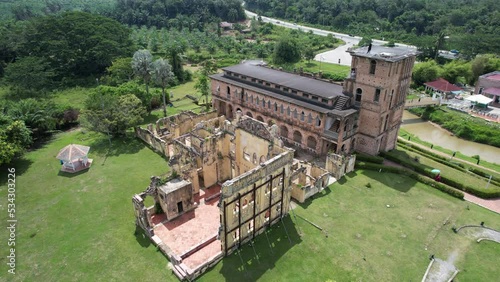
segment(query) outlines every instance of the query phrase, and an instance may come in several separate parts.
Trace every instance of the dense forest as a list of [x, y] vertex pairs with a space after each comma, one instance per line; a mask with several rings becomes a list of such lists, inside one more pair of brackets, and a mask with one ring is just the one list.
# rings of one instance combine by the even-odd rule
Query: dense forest
[[143, 0], [27, 0], [0, 0], [0, 20], [6, 20], [11, 19], [20, 20], [24, 20], [43, 15], [53, 14], [66, 11], [82, 11], [90, 13], [97, 14], [113, 18], [127, 25], [141, 25], [163, 27], [170, 27], [179, 26], [200, 28], [205, 23], [220, 19], [232, 22], [236, 22], [245, 18], [244, 11], [239, 0], [165, 0], [161, 1]]
[[450, 49], [457, 49], [465, 55], [470, 57], [479, 53], [497, 53], [500, 48], [500, 14], [498, 0], [450, 0], [442, 1], [420, 0], [283, 0], [245, 0], [248, 9], [265, 16], [281, 18], [321, 26], [326, 26], [332, 29], [352, 34], [380, 39], [400, 41], [418, 46], [423, 48], [435, 45], [436, 37], [440, 34], [444, 34], [446, 39], [443, 47]]

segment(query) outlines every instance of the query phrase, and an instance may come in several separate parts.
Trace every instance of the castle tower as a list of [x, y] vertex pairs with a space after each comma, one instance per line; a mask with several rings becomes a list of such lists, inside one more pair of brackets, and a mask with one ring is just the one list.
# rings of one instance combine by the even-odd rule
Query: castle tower
[[351, 72], [344, 84], [344, 93], [352, 97], [354, 105], [359, 109], [358, 128], [354, 150], [376, 156], [380, 151], [387, 151], [395, 148], [399, 129], [402, 122], [404, 106], [410, 83], [412, 71], [417, 51], [411, 48], [375, 46], [371, 46], [348, 50], [352, 57]]

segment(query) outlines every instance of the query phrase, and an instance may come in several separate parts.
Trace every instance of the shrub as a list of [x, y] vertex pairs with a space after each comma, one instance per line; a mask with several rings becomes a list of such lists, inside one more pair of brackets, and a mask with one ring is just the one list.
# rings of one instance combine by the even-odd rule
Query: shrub
[[356, 159], [360, 161], [369, 162], [373, 163], [382, 164], [384, 160], [384, 158], [377, 156], [372, 156], [357, 152], [356, 155]]
[[365, 186], [365, 187], [370, 188], [372, 187], [371, 184], [372, 183], [367, 183]]

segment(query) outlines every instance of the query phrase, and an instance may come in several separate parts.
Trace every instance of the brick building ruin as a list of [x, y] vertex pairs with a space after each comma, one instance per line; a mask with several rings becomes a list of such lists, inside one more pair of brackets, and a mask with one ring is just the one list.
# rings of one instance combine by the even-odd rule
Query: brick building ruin
[[[137, 135], [160, 153], [168, 157], [172, 172], [167, 178], [151, 177], [151, 183], [144, 192], [135, 195], [132, 199], [136, 217], [136, 225], [142, 229], [170, 260], [174, 272], [180, 279], [196, 277], [218, 261], [261, 233], [288, 214], [292, 193], [301, 202], [312, 195], [322, 190], [329, 182], [329, 174], [326, 170], [308, 163], [294, 160], [294, 150], [284, 146], [279, 137], [277, 125], [270, 126], [238, 112], [232, 122], [226, 120], [224, 116], [217, 117], [215, 112], [198, 115], [190, 112], [159, 120], [155, 126], [149, 125], [146, 129], [136, 128]], [[146, 208], [146, 199], [149, 195], [155, 204]]]
[[212, 103], [217, 113], [232, 120], [237, 110], [262, 122], [278, 124], [280, 137], [286, 144], [309, 151], [314, 154], [321, 155], [330, 152], [344, 155], [357, 151], [374, 155], [394, 148], [402, 118], [404, 104], [411, 80], [411, 73], [416, 54], [416, 50], [396, 47], [370, 46], [349, 50], [352, 56], [351, 71], [348, 77], [341, 86], [323, 79], [305, 76], [300, 73], [289, 73], [264, 66], [261, 62], [251, 61], [224, 68], [222, 73], [211, 75]]
[[[368, 46], [349, 51], [353, 58], [349, 76], [342, 85], [318, 78], [307, 77], [297, 73], [288, 73], [251, 62], [225, 68], [223, 73], [211, 76], [213, 112], [202, 114], [187, 112], [158, 120], [155, 125], [135, 129], [136, 135], [169, 160], [172, 173], [167, 177], [152, 177], [147, 190], [132, 197], [136, 218], [136, 223], [169, 259], [172, 270], [181, 279], [194, 279], [225, 256], [230, 254], [277, 222], [289, 213], [291, 198], [301, 203], [347, 173], [354, 169], [355, 156], [351, 154], [354, 150], [374, 155], [394, 148], [403, 113], [403, 108], [411, 77], [411, 71], [416, 55], [414, 50], [376, 46]], [[325, 157], [324, 166], [293, 158], [301, 150], [313, 155]], [[149, 195], [155, 204], [147, 208], [146, 199]]]

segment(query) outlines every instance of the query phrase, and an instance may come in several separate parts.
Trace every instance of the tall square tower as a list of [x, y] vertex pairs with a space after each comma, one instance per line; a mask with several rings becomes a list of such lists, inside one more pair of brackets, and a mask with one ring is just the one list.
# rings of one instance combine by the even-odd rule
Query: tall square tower
[[349, 77], [344, 82], [344, 93], [350, 96], [355, 107], [359, 108], [358, 130], [355, 142], [355, 150], [372, 155], [376, 155], [381, 151], [387, 151], [395, 148], [399, 129], [402, 122], [403, 110], [411, 79], [412, 70], [417, 52], [413, 47], [388, 47], [371, 45], [366, 47], [348, 50], [352, 57], [351, 70]]

